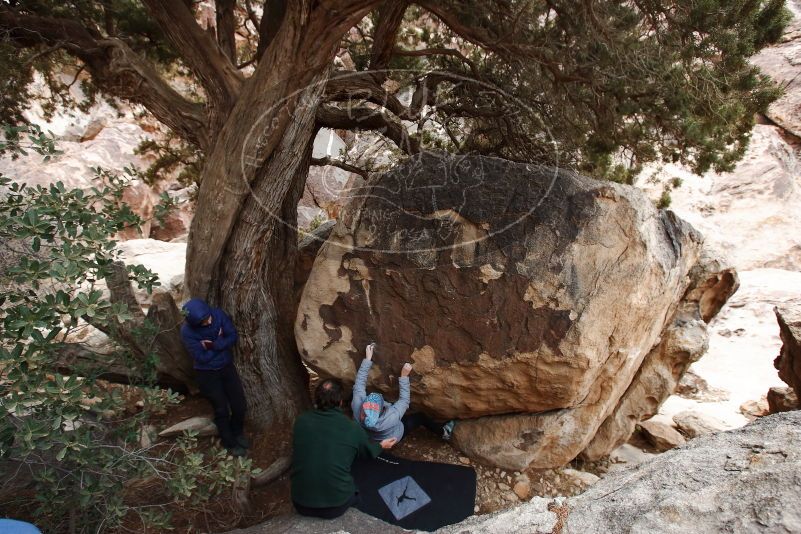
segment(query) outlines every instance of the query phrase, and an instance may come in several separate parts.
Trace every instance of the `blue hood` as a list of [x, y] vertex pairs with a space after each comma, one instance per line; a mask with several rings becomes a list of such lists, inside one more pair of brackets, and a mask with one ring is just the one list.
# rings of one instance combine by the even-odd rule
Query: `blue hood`
[[186, 316], [187, 323], [193, 326], [198, 326], [205, 319], [209, 317], [212, 311], [210, 307], [204, 300], [197, 298], [193, 298], [184, 304], [182, 308]]

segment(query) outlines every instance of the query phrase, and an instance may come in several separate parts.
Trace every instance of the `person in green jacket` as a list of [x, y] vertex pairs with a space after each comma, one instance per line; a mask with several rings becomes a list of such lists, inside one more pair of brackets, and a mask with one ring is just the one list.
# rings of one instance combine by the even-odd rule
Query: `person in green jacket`
[[384, 440], [379, 443], [371, 441], [362, 427], [343, 413], [344, 397], [344, 387], [339, 380], [329, 379], [320, 383], [315, 390], [315, 409], [301, 414], [295, 422], [293, 432], [293, 449], [291, 479], [291, 497], [296, 510], [302, 515], [331, 519], [341, 516], [348, 508], [358, 503], [358, 492], [351, 474], [351, 467], [355, 457], [375, 458], [385, 449], [390, 449], [398, 441], [393, 438]]

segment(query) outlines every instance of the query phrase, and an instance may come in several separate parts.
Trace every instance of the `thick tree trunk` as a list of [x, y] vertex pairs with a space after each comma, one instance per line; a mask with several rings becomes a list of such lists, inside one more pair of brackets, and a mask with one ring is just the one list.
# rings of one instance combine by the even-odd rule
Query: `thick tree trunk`
[[[294, 275], [297, 250], [296, 209], [306, 180], [313, 141], [313, 117], [298, 117], [298, 121], [306, 124], [301, 128], [291, 128], [268, 167], [271, 180], [264, 179], [254, 188], [252, 197], [246, 202], [230, 240], [219, 272], [220, 282], [214, 300], [235, 317], [240, 336], [237, 348], [237, 361], [248, 400], [250, 420], [262, 427], [289, 424], [300, 409], [308, 406], [308, 377], [297, 352], [293, 327], [297, 306], [294, 291]], [[271, 214], [262, 205], [260, 199], [271, 194], [275, 179], [280, 176], [292, 184], [279, 211]]]
[[357, 0], [340, 3], [300, 1], [288, 3], [279, 29], [272, 35], [253, 76], [247, 80], [207, 159], [188, 243], [186, 289], [190, 296], [205, 298], [231, 315], [240, 335], [234, 354], [248, 400], [250, 422], [263, 429], [287, 428], [299, 411], [309, 405], [307, 375], [297, 354], [293, 326], [297, 305], [293, 289], [297, 238], [295, 225], [297, 204], [304, 185], [310, 161], [316, 114], [341, 36], [377, 2], [369, 0]]

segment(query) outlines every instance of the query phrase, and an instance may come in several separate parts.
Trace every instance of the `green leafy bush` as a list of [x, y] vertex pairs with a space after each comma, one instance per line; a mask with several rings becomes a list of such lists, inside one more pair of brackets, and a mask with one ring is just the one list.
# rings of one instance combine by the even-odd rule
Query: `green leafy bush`
[[[117, 334], [131, 316], [125, 304], [111, 302], [103, 286], [118, 256], [114, 236], [121, 230], [141, 224], [139, 219], [121, 200], [127, 178], [96, 168], [97, 185], [90, 190], [68, 189], [61, 183], [31, 187], [0, 175], [0, 254], [7, 260], [0, 264], [0, 476], [5, 481], [4, 512], [33, 519], [46, 532], [97, 532], [118, 527], [122, 522], [167, 528], [173, 507], [199, 505], [230, 486], [234, 473], [251, 472], [249, 462], [228, 457], [222, 452], [202, 454], [191, 435], [169, 444], [148, 444], [142, 435], [152, 414], [180, 401], [178, 394], [155, 387], [156, 356], [136, 357]], [[35, 128], [6, 128], [6, 139], [0, 146], [0, 153], [13, 156], [31, 150], [49, 158], [57, 152], [51, 138]], [[77, 342], [88, 330], [106, 332], [113, 350], [101, 354]], [[129, 280], [148, 291], [158, 284], [156, 275], [139, 265], [127, 268]], [[114, 366], [125, 370], [135, 386], [115, 386], [101, 379]], [[144, 498], [130, 499], [132, 488], [143, 484], [158, 487]], [[156, 333], [147, 323], [136, 335], [146, 339]], [[124, 391], [135, 391], [138, 407]]]

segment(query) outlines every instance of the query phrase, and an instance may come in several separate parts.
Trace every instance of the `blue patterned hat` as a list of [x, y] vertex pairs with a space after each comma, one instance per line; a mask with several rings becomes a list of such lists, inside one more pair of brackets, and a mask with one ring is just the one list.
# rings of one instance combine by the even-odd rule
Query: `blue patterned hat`
[[384, 402], [382, 395], [374, 392], [369, 394], [361, 405], [361, 409], [360, 420], [363, 426], [368, 429], [374, 429], [378, 421]]

